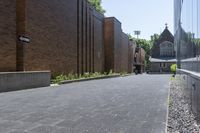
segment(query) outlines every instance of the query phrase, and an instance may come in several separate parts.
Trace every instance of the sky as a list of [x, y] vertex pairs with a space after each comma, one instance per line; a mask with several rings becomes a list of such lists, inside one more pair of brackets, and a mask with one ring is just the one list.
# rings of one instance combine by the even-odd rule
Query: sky
[[141, 36], [140, 34], [139, 38], [150, 39], [150, 36], [154, 34], [155, 33], [159, 34], [164, 30], [166, 22], [168, 25], [169, 29], [172, 33], [172, 35], [174, 30], [173, 23], [173, 0], [102, 0], [102, 5], [103, 7], [106, 11], [105, 16], [108, 17], [116, 17], [122, 24], [122, 28], [125, 33], [128, 33], [135, 37], [134, 32], [136, 30], [140, 30], [141, 32]]

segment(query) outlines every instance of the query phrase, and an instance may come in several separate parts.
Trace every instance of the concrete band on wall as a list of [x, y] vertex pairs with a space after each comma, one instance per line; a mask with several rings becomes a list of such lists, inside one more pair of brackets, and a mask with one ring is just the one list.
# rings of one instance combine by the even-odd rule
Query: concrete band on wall
[[50, 85], [50, 79], [51, 75], [49, 71], [44, 71], [40, 72], [8, 72], [1, 72], [0, 75], [0, 92], [6, 92], [19, 90], [35, 88], [40, 87], [45, 87]]
[[190, 101], [193, 113], [194, 113], [198, 122], [200, 122], [200, 101], [199, 103], [200, 99], [200, 74], [196, 72], [187, 70], [185, 69], [179, 69], [178, 68], [177, 73], [180, 74], [182, 80], [180, 81], [184, 87], [185, 96], [189, 99], [190, 99]]

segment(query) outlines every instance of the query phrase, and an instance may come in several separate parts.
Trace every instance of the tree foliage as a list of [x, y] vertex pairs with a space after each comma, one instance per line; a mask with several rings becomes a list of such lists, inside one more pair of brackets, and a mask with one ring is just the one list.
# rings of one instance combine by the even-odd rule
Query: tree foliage
[[101, 7], [102, 1], [100, 0], [88, 0], [89, 3], [93, 6], [94, 6], [95, 9], [99, 12], [103, 14], [105, 13], [105, 11], [102, 6]]
[[150, 42], [152, 47], [151, 48], [151, 52], [152, 50], [160, 37], [160, 35], [156, 34], [155, 34], [151, 36], [151, 38]]
[[151, 36], [151, 43], [153, 43], [153, 44], [159, 39], [160, 35], [156, 34], [155, 34]]

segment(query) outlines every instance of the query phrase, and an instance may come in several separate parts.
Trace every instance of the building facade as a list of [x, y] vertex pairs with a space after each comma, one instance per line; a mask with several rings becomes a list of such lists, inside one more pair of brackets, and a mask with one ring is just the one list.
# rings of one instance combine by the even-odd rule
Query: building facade
[[200, 1], [198, 0], [174, 0], [174, 16], [175, 42], [177, 50], [178, 67], [178, 71], [181, 75], [182, 79], [182, 83], [185, 87], [185, 92], [186, 96], [190, 99], [192, 105], [192, 109], [198, 120], [200, 120], [200, 78], [199, 74], [200, 70], [200, 55], [199, 57], [200, 51]]
[[[128, 38], [122, 31], [121, 24], [117, 19], [113, 18], [116, 22], [110, 25], [106, 21], [111, 19], [105, 17], [94, 9], [86, 0], [61, 0], [57, 1], [53, 0], [15, 0], [17, 1], [9, 0], [1, 0], [0, 5], [0, 47], [1, 45], [0, 54], [0, 72], [21, 71], [37, 71], [50, 70], [53, 75], [75, 73], [82, 74], [86, 72], [102, 72], [109, 71], [110, 68], [115, 72], [128, 71], [128, 67], [131, 62], [129, 56], [130, 48], [132, 48]], [[26, 43], [19, 41], [19, 36], [26, 36], [30, 38], [30, 43]], [[108, 50], [110, 46], [114, 46], [114, 54], [110, 55]], [[112, 31], [112, 25], [115, 32]], [[109, 31], [109, 36], [106, 31]], [[113, 40], [108, 40], [113, 37]], [[110, 65], [109, 63], [114, 64], [116, 65]]]
[[167, 24], [165, 30], [161, 33], [160, 37], [155, 42], [153, 45], [151, 52], [150, 65], [150, 73], [169, 73], [170, 71], [170, 67], [171, 65], [176, 63], [175, 54], [176, 54], [175, 49], [174, 41], [174, 37], [168, 29]]

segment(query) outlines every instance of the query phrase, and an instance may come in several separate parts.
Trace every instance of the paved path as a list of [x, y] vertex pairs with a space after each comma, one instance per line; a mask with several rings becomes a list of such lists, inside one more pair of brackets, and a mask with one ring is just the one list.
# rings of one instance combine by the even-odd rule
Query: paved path
[[161, 133], [165, 131], [167, 108], [168, 85], [169, 79], [169, 75], [139, 75], [137, 76], [132, 76], [121, 78], [108, 79], [91, 81], [79, 83], [74, 83], [57, 87], [51, 87], [7, 93], [0, 93], [0, 133], [79, 133]]

